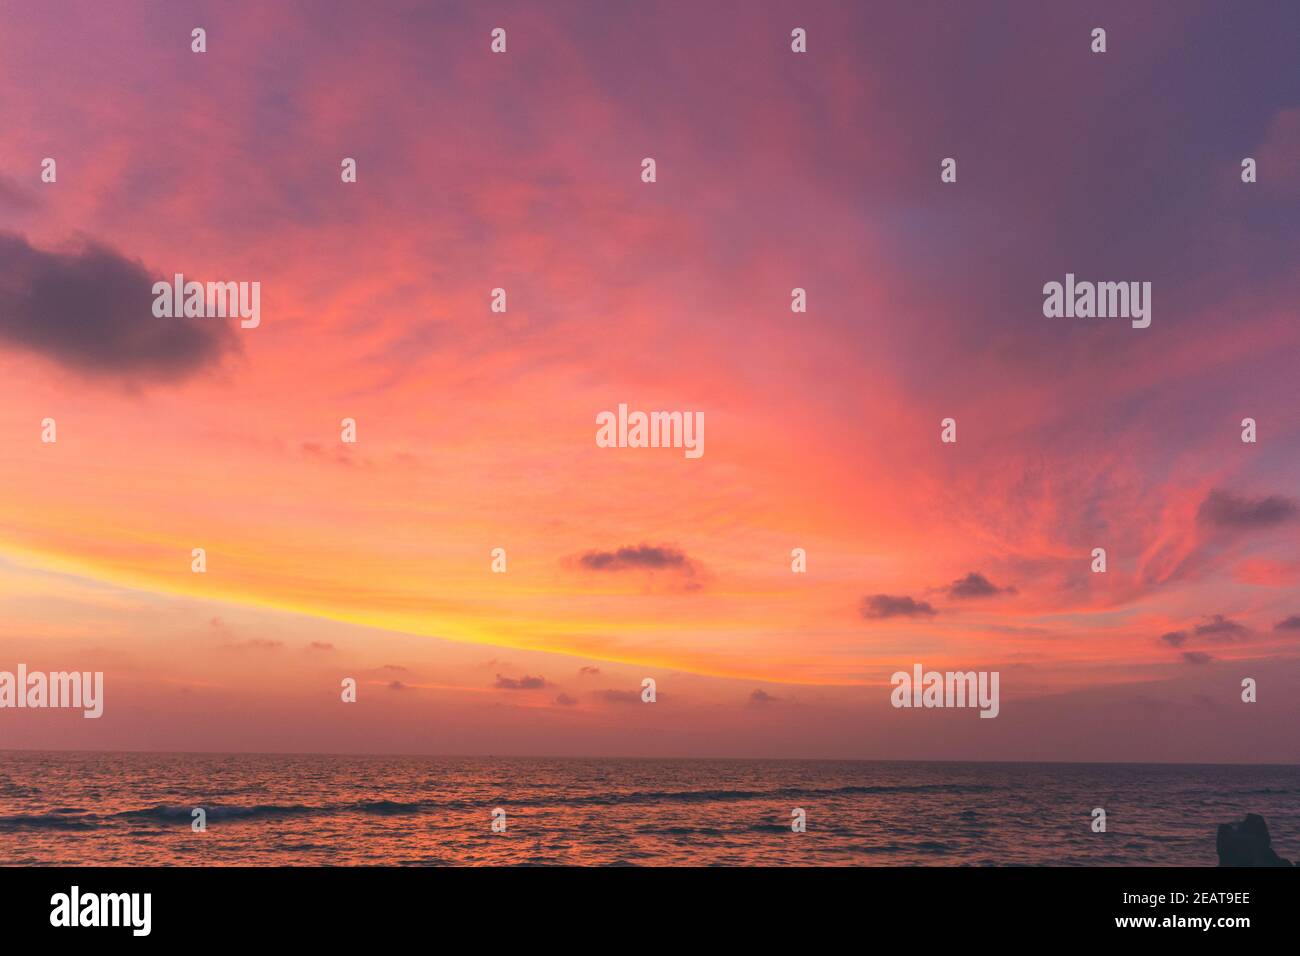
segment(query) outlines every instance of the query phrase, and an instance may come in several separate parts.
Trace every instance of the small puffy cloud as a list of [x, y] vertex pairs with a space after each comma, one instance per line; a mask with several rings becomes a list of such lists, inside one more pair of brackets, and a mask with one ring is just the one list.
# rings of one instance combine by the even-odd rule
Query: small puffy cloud
[[1250, 632], [1246, 627], [1219, 614], [1215, 614], [1207, 619], [1207, 622], [1196, 626], [1195, 635], [1207, 637], [1212, 643], [1229, 643], [1245, 636]]
[[1173, 647], [1181, 647], [1188, 640], [1188, 635], [1186, 631], [1172, 631], [1161, 635], [1160, 640]]
[[694, 564], [682, 551], [668, 546], [641, 545], [622, 547], [612, 551], [588, 551], [577, 559], [578, 565], [587, 570], [601, 572], [617, 572], [639, 570], [657, 571], [661, 570], [678, 571], [689, 575], [694, 573]]
[[1200, 523], [1215, 528], [1231, 530], [1254, 530], [1272, 527], [1293, 519], [1300, 511], [1295, 500], [1280, 496], [1249, 497], [1237, 495], [1223, 489], [1212, 489], [1198, 508], [1197, 519]]
[[495, 680], [494, 685], [497, 689], [510, 690], [532, 690], [541, 689], [547, 687], [547, 681], [541, 676], [535, 676], [525, 675], [519, 678], [511, 678], [498, 673]]
[[1287, 618], [1279, 622], [1274, 625], [1274, 630], [1293, 630], [1300, 631], [1300, 615], [1292, 615]]
[[964, 577], [954, 582], [945, 589], [951, 598], [961, 599], [991, 597], [1000, 594], [1016, 594], [1014, 587], [998, 587], [983, 575], [977, 572], [970, 572]]
[[909, 596], [895, 596], [878, 594], [863, 598], [860, 607], [860, 613], [863, 618], [873, 620], [901, 617], [926, 617], [933, 616], [937, 613], [928, 602], [918, 601]]
[[1190, 665], [1198, 666], [1207, 664], [1213, 661], [1212, 656], [1206, 653], [1197, 651], [1185, 651], [1182, 655], [1183, 660]]
[[567, 694], [562, 692], [554, 700], [554, 704], [561, 706], [574, 706], [579, 702], [574, 698]]

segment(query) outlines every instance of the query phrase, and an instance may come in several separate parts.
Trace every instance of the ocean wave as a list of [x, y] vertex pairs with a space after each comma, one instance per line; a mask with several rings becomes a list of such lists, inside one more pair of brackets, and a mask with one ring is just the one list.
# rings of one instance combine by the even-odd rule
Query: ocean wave
[[17, 797], [30, 797], [39, 796], [41, 792], [39, 788], [31, 787], [7, 781], [0, 781], [0, 796]]
[[950, 844], [939, 841], [919, 841], [909, 845], [909, 849], [927, 853], [944, 853], [953, 852], [956, 848]]
[[0, 817], [0, 832], [5, 832], [22, 829], [86, 829], [95, 827], [97, 822], [93, 815], [75, 815], [81, 811], [71, 811], [62, 809], [41, 814], [12, 815]]
[[[731, 831], [711, 827], [666, 826], [645, 826], [638, 828], [637, 833], [656, 836], [729, 836]], [[776, 829], [785, 829], [783, 826]]]
[[991, 790], [996, 788], [963, 784], [934, 784], [926, 785], [855, 785], [815, 788], [652, 790], [589, 794], [573, 794], [559, 799], [554, 795], [540, 795], [536, 798], [460, 799], [412, 800], [371, 799], [331, 804], [269, 803], [249, 805], [195, 804], [159, 804], [98, 815], [82, 808], [63, 808], [43, 812], [0, 817], [0, 831], [22, 828], [84, 829], [124, 822], [145, 822], [182, 825], [192, 823], [194, 809], [203, 808], [207, 821], [248, 821], [281, 817], [357, 813], [384, 817], [478, 809], [498, 803], [507, 807], [539, 807], [608, 806], [654, 804], [713, 804], [757, 800], [812, 801], [830, 797], [922, 793], [957, 794]]
[[[280, 816], [319, 812], [328, 808], [296, 804], [261, 804], [250, 806], [199, 806], [209, 820], [232, 819], [244, 819], [273, 816]], [[118, 812], [110, 816], [117, 818], [189, 823], [192, 819], [195, 806], [157, 805], [156, 806]]]
[[424, 801], [404, 802], [385, 800], [363, 802], [351, 805], [346, 805], [341, 809], [354, 809], [362, 812], [380, 815], [398, 815], [418, 813], [436, 809], [446, 809], [447, 805], [432, 803]]
[[716, 789], [668, 791], [639, 791], [570, 797], [562, 801], [566, 805], [583, 804], [668, 803], [720, 802], [749, 800], [797, 798], [810, 799], [841, 795], [905, 794], [938, 793], [954, 795], [990, 791], [997, 788], [981, 785], [953, 784], [926, 784], [922, 785], [853, 785], [825, 788], [786, 787], [760, 790]]

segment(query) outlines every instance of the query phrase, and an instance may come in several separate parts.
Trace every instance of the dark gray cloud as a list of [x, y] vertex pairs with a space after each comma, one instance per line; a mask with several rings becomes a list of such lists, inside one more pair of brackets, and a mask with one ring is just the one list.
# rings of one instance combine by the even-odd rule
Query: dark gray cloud
[[754, 689], [749, 696], [749, 705], [759, 707], [781, 702], [783, 698], [772, 695], [761, 689]]
[[1189, 636], [1186, 631], [1173, 631], [1161, 635], [1160, 640], [1173, 647], [1181, 647], [1187, 640]]
[[1300, 511], [1295, 500], [1280, 496], [1248, 497], [1236, 495], [1223, 489], [1213, 489], [1198, 508], [1197, 519], [1200, 523], [1218, 528], [1234, 530], [1248, 530], [1272, 527], [1294, 518]]
[[1207, 653], [1196, 651], [1185, 651], [1182, 655], [1183, 660], [1188, 664], [1196, 666], [1208, 664], [1213, 661], [1213, 657]]
[[1229, 643], [1249, 634], [1248, 628], [1219, 614], [1216, 614], [1208, 618], [1206, 623], [1197, 625], [1194, 633], [1199, 636], [1205, 636], [1213, 643]]
[[1016, 594], [1014, 587], [997, 587], [979, 572], [970, 572], [965, 577], [958, 580], [949, 585], [946, 590], [950, 597], [959, 599], [989, 597], [1001, 594]]
[[313, 641], [308, 645], [309, 649], [323, 651], [333, 651], [335, 648], [332, 643], [319, 641]]
[[1274, 625], [1274, 630], [1300, 630], [1300, 615], [1292, 615]]
[[554, 704], [561, 706], [573, 706], [577, 704], [577, 700], [566, 693], [560, 693], [554, 700]]
[[394, 691], [404, 691], [409, 689], [407, 685], [400, 681], [391, 681], [387, 686], [388, 689]]
[[863, 618], [872, 620], [899, 617], [908, 617], [933, 616], [937, 613], [928, 602], [918, 601], [909, 596], [895, 596], [879, 594], [862, 598], [860, 613]]
[[547, 681], [541, 676], [535, 676], [525, 675], [520, 678], [510, 678], [497, 673], [494, 685], [497, 689], [510, 690], [530, 690], [541, 689], [547, 686]]
[[642, 544], [637, 546], [621, 547], [614, 551], [589, 551], [578, 557], [578, 563], [587, 570], [613, 572], [631, 570], [672, 570], [692, 574], [695, 566], [682, 551], [666, 546], [653, 546]]
[[224, 353], [237, 347], [231, 327], [224, 319], [160, 318], [153, 316], [153, 283], [167, 277], [150, 273], [137, 261], [129, 260], [107, 246], [87, 240], [65, 251], [48, 251], [32, 247], [22, 235], [0, 231], [0, 347], [15, 347], [39, 354], [75, 371], [92, 375], [125, 377], [135, 381], [165, 381], [181, 379], [219, 360]]

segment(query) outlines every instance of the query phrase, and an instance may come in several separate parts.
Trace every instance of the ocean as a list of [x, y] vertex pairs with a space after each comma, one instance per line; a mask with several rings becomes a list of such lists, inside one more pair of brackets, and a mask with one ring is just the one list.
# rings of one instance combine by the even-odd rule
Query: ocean
[[[1286, 858], [1300, 858], [1300, 766], [1274, 766], [718, 760], [485, 758], [233, 754], [58, 753], [0, 751], [0, 864], [7, 865], [855, 865], [1216, 865], [1215, 826], [1253, 812], [1266, 817], [1276, 850]], [[805, 810], [806, 832], [791, 832], [792, 810]], [[1106, 811], [1106, 832], [1092, 832], [1093, 809]], [[204, 809], [206, 830], [192, 830], [193, 809]], [[504, 831], [493, 832], [493, 810], [504, 810]]]

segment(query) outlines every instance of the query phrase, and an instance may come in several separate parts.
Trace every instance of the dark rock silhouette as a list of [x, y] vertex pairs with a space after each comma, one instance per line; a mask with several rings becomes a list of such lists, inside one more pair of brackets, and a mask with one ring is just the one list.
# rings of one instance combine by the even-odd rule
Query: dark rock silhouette
[[1291, 862], [1280, 857], [1271, 847], [1271, 838], [1264, 818], [1257, 814], [1247, 814], [1242, 822], [1222, 824], [1218, 827], [1216, 843], [1220, 866], [1292, 866]]

